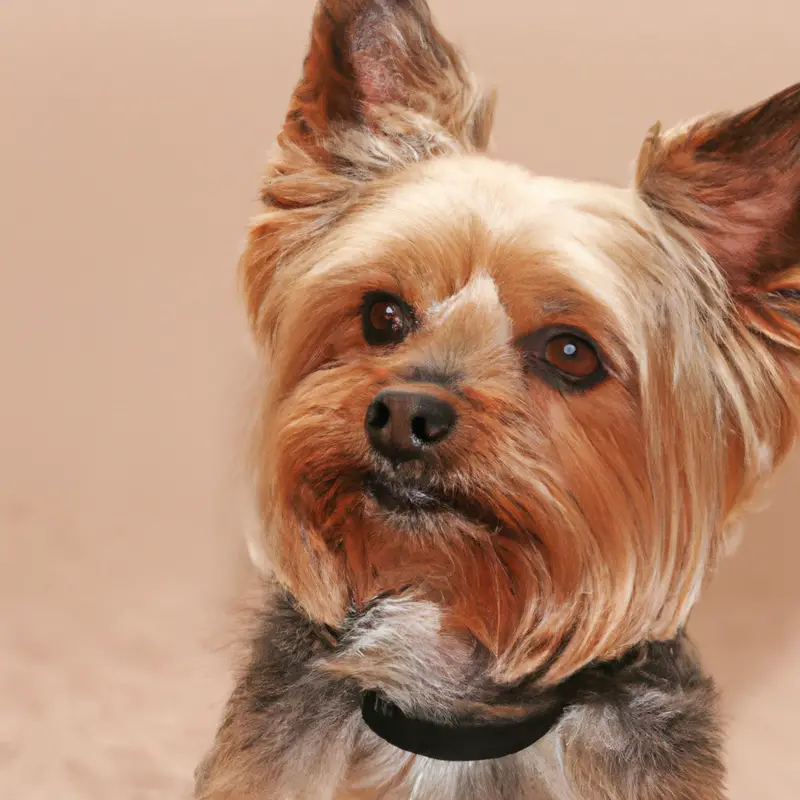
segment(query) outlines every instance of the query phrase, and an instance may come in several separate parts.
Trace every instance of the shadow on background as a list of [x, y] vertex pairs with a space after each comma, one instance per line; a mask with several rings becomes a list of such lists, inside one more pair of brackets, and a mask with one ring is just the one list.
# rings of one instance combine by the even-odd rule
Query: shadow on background
[[800, 707], [800, 582], [797, 578], [797, 565], [800, 560], [800, 459], [796, 451], [765, 494], [766, 507], [749, 519], [739, 550], [723, 562], [704, 594], [690, 626], [708, 670], [720, 683], [727, 726], [732, 733], [729, 744], [729, 760], [732, 786], [760, 784], [759, 794], [738, 793], [738, 797], [790, 798], [800, 792], [800, 773], [795, 768], [796, 742], [789, 719]]

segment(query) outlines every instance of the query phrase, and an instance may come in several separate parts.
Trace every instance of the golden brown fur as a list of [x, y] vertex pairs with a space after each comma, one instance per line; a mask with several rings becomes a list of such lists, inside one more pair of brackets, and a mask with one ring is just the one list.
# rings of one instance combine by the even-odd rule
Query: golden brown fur
[[[788, 452], [796, 432], [800, 343], [800, 88], [795, 87], [740, 115], [709, 117], [665, 135], [654, 128], [641, 153], [633, 189], [543, 179], [486, 157], [494, 98], [481, 92], [456, 50], [436, 31], [423, 0], [331, 0], [318, 5], [311, 48], [262, 190], [264, 210], [254, 222], [241, 266], [248, 311], [268, 372], [254, 452], [262, 523], [258, 544], [282, 585], [313, 623], [340, 631], [348, 614], [363, 612], [376, 597], [406, 597], [437, 610], [426, 665], [440, 694], [452, 688], [472, 642], [490, 655], [484, 670], [496, 685], [509, 685], [541, 669], [541, 685], [559, 682], [595, 660], [615, 658], [642, 642], [671, 640], [680, 633], [708, 574], [755, 491]], [[421, 484], [447, 502], [435, 512], [403, 513], [383, 509], [365, 489], [365, 476], [393, 471], [371, 449], [364, 431], [364, 414], [379, 389], [409, 386], [447, 400], [458, 414], [458, 429], [423, 459], [394, 468], [403, 481]], [[721, 776], [716, 759], [675, 765], [674, 789], [645, 789], [647, 756], [626, 776], [595, 755], [596, 744], [562, 732], [563, 779], [576, 798], [720, 798]], [[528, 334], [556, 325], [579, 329], [598, 343], [609, 377], [586, 392], [563, 391], [530, 373], [519, 343]], [[414, 308], [419, 327], [395, 348], [370, 348], [364, 342], [360, 312], [366, 292], [387, 291]], [[212, 760], [206, 799], [272, 797], [262, 774], [246, 776], [235, 752], [246, 730], [233, 700], [226, 730], [242, 729]], [[402, 668], [403, 654], [383, 638], [381, 646], [335, 662], [327, 672], [401, 691], [420, 671]], [[397, 794], [367, 780], [358, 797], [439, 797], [434, 792], [409, 794], [409, 760], [399, 753], [389, 773]], [[331, 798], [353, 766], [326, 761]], [[511, 797], [548, 797], [554, 782], [538, 764], [539, 794], [509, 793]], [[302, 797], [285, 776], [269, 779], [289, 797]]]

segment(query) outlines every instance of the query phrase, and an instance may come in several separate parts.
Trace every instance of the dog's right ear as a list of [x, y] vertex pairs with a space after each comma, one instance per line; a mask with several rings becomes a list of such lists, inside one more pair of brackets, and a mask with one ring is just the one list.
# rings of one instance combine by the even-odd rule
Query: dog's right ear
[[340, 219], [364, 185], [415, 162], [442, 154], [483, 151], [488, 146], [493, 118], [494, 94], [481, 92], [456, 48], [441, 35], [433, 22], [425, 0], [319, 0], [314, 18], [309, 51], [278, 140], [279, 148], [269, 162], [261, 196], [265, 210], [254, 222], [240, 267], [251, 323], [258, 340], [268, 343], [275, 331], [284, 292], [275, 283], [279, 274], [291, 279], [282, 268]]
[[374, 134], [398, 137], [420, 157], [448, 137], [465, 149], [485, 149], [489, 140], [494, 98], [481, 93], [456, 48], [435, 28], [426, 0], [320, 0], [313, 21], [310, 48], [304, 64], [303, 75], [293, 94], [282, 137], [335, 169], [349, 159], [346, 153], [327, 150], [325, 141], [361, 129]]

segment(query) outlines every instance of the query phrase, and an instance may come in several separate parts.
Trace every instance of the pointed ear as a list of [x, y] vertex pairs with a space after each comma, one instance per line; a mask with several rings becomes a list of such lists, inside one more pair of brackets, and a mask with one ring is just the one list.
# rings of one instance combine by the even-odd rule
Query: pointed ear
[[800, 352], [800, 83], [739, 114], [709, 116], [663, 136], [656, 126], [646, 141], [637, 167], [638, 190], [648, 204], [686, 226], [723, 272], [749, 324], [770, 339]]
[[489, 145], [495, 95], [481, 92], [457, 50], [436, 30], [425, 0], [319, 0], [313, 22], [310, 47], [278, 143], [268, 162], [261, 195], [264, 210], [253, 222], [239, 268], [253, 328], [260, 341], [271, 341], [277, 328], [284, 288], [278, 279], [297, 254], [303, 253], [345, 214], [364, 183], [412, 163], [441, 154], [481, 151]]
[[[365, 128], [378, 132], [392, 110], [412, 112], [423, 129], [433, 123], [464, 147], [479, 150], [487, 147], [492, 121], [494, 99], [480, 92], [459, 53], [436, 29], [425, 0], [321, 0], [318, 4], [313, 23], [310, 48], [304, 64], [303, 75], [294, 93], [284, 128], [283, 138], [310, 153], [318, 160], [326, 158], [324, 139], [350, 129]], [[406, 119], [406, 130], [415, 126]]]

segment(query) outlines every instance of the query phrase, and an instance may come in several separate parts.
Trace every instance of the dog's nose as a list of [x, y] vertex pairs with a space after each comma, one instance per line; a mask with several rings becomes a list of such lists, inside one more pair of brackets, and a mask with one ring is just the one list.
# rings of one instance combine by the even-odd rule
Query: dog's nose
[[374, 449], [394, 461], [405, 461], [419, 458], [425, 450], [440, 443], [449, 435], [455, 424], [457, 415], [451, 404], [431, 393], [417, 390], [383, 389], [375, 398], [368, 408], [365, 422], [367, 434]]

